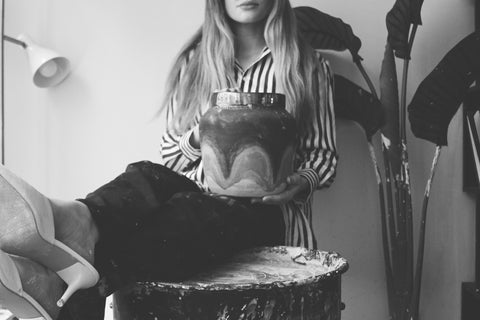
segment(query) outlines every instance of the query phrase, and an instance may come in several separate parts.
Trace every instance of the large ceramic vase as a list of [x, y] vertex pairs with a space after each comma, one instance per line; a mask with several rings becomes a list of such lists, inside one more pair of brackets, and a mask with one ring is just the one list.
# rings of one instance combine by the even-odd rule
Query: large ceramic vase
[[239, 92], [219, 92], [213, 94], [210, 108], [202, 118], [200, 122], [200, 143], [206, 180], [211, 191], [218, 194], [240, 197], [259, 197], [280, 192], [284, 189], [286, 179], [292, 172], [296, 146], [296, 123], [294, 119], [285, 109], [285, 96], [280, 94], [249, 93]]

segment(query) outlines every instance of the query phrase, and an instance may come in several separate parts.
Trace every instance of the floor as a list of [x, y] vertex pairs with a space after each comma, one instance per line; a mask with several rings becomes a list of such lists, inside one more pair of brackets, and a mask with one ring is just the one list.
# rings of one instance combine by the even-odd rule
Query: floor
[[[111, 306], [112, 301], [110, 296], [109, 298], [108, 296], [105, 311], [105, 320], [113, 320], [113, 310]], [[2, 309], [0, 307], [0, 320], [11, 320], [16, 319], [8, 310]]]

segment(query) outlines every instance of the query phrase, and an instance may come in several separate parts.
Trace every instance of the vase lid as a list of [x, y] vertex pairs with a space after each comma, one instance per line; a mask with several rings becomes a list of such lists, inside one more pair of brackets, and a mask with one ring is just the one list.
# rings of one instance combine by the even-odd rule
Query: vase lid
[[223, 92], [215, 92], [212, 94], [211, 103], [212, 106], [226, 107], [244, 105], [271, 107], [273, 106], [285, 108], [285, 94], [267, 93], [237, 92], [221, 91]]

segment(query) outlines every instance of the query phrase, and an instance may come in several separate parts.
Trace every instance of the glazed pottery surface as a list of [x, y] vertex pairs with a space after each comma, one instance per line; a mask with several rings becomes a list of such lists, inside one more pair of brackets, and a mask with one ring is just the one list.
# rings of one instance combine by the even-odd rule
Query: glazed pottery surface
[[212, 107], [205, 113], [200, 122], [200, 143], [207, 184], [212, 192], [225, 195], [241, 197], [258, 197], [281, 192], [285, 187], [286, 178], [292, 173], [296, 147], [296, 123], [294, 119], [285, 109], [285, 96], [280, 94], [247, 93], [241, 92], [219, 92], [212, 95]]

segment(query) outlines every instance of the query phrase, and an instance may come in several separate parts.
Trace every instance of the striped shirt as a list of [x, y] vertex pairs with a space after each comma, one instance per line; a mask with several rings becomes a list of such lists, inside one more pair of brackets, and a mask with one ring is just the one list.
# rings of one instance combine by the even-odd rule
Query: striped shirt
[[[335, 174], [337, 159], [335, 136], [335, 122], [333, 104], [333, 79], [328, 63], [318, 52], [319, 67], [317, 74], [318, 91], [316, 105], [311, 116], [311, 122], [304, 135], [299, 138], [295, 164], [298, 173], [308, 181], [310, 187], [309, 192], [281, 206], [285, 221], [286, 230], [285, 245], [316, 249], [316, 242], [312, 226], [312, 195], [315, 190], [329, 186], [332, 182]], [[183, 134], [177, 134], [169, 130], [162, 136], [161, 147], [162, 164], [184, 175], [195, 182], [204, 191], [209, 191], [205, 178], [200, 150], [192, 146], [189, 141], [194, 129], [192, 129]], [[244, 70], [236, 61], [235, 68], [235, 80], [240, 91], [244, 92], [267, 93], [284, 93], [277, 89], [274, 71], [274, 63], [270, 49], [265, 48], [259, 58]], [[167, 109], [167, 124], [173, 119], [176, 109], [176, 103], [172, 100]], [[195, 125], [206, 110], [200, 110], [195, 119]]]

